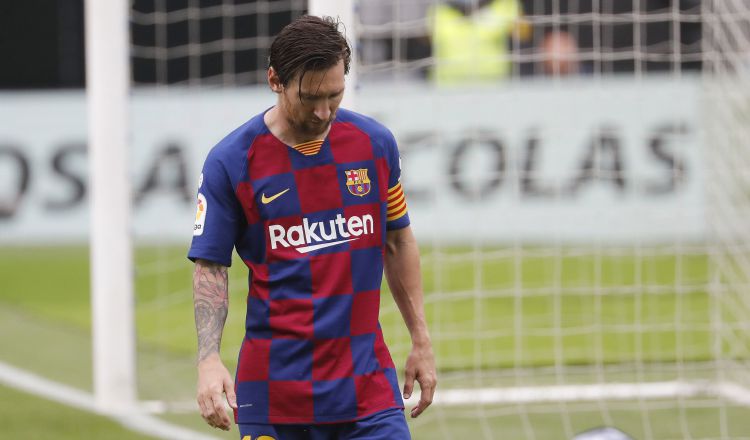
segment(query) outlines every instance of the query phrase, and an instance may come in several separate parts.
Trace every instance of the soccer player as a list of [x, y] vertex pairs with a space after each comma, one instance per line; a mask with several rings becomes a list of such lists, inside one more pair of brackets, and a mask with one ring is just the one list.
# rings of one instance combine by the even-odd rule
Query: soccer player
[[[198, 208], [189, 258], [195, 262], [194, 285], [195, 318], [198, 335], [198, 401], [203, 419], [210, 425], [227, 431], [232, 424], [222, 404], [225, 394], [243, 439], [410, 439], [395, 367], [384, 341], [378, 318], [383, 270], [412, 339], [412, 348], [405, 367], [404, 398], [411, 396], [415, 379], [422, 388], [419, 403], [410, 411], [417, 418], [431, 403], [437, 380], [432, 347], [424, 315], [418, 253], [400, 180], [400, 161], [395, 139], [387, 129], [371, 118], [340, 108], [352, 51], [333, 19], [304, 16], [284, 28], [271, 44], [267, 84], [278, 97], [276, 105], [237, 128], [212, 149], [204, 164], [198, 191]], [[250, 271], [245, 330], [235, 381], [220, 360], [219, 348], [227, 311], [227, 273], [233, 246]]]

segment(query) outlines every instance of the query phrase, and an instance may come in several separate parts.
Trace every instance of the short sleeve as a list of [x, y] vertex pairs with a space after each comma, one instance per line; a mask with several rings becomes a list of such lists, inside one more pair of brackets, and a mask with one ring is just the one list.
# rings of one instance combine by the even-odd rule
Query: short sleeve
[[231, 266], [233, 248], [237, 238], [240, 226], [240, 222], [244, 220], [240, 204], [236, 197], [231, 180], [216, 148], [209, 153], [204, 165], [200, 178], [197, 199], [197, 206], [192, 243], [188, 253], [188, 258], [192, 261], [199, 259], [205, 259], [226, 266]]
[[388, 195], [387, 200], [387, 215], [386, 230], [394, 230], [403, 228], [410, 225], [405, 194], [401, 184], [401, 161], [396, 141], [392, 134], [389, 131], [386, 141], [387, 154], [389, 167]]

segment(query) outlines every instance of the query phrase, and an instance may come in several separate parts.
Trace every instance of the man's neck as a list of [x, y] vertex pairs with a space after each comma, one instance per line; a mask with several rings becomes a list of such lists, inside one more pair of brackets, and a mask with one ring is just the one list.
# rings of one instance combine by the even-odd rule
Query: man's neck
[[317, 136], [311, 135], [307, 135], [298, 132], [293, 129], [279, 105], [279, 103], [264, 114], [264, 122], [273, 135], [283, 143], [292, 146], [311, 141], [318, 140], [323, 140], [328, 134], [330, 130], [330, 125], [324, 132]]

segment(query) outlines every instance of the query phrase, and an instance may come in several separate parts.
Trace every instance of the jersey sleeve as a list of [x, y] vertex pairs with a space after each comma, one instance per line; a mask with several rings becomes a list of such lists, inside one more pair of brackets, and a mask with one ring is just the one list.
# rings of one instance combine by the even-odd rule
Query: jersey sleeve
[[392, 134], [388, 133], [387, 143], [387, 152], [390, 172], [389, 175], [387, 205], [387, 215], [386, 230], [394, 230], [404, 228], [410, 224], [405, 194], [401, 184], [401, 161], [396, 141]]
[[197, 206], [192, 243], [188, 253], [188, 258], [192, 261], [199, 259], [205, 259], [226, 266], [231, 266], [232, 258], [232, 251], [238, 235], [240, 223], [244, 219], [240, 204], [236, 197], [230, 177], [216, 147], [209, 154], [204, 164], [200, 178], [197, 199]]

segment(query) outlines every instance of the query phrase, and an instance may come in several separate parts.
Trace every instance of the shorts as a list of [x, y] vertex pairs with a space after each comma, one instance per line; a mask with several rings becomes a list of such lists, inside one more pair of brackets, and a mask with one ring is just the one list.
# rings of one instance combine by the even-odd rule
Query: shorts
[[285, 424], [239, 424], [240, 435], [242, 440], [357, 440], [361, 439], [372, 440], [407, 440], [411, 439], [403, 409], [394, 408], [379, 412], [360, 420], [341, 423], [303, 425]]

